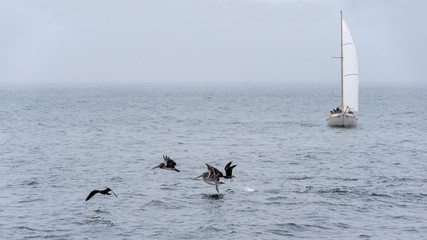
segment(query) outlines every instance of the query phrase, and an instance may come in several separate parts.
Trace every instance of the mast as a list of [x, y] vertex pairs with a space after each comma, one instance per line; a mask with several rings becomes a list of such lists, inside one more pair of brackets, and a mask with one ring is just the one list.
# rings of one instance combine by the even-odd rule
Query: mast
[[344, 112], [343, 99], [343, 16], [342, 11], [340, 11], [341, 21], [341, 111]]

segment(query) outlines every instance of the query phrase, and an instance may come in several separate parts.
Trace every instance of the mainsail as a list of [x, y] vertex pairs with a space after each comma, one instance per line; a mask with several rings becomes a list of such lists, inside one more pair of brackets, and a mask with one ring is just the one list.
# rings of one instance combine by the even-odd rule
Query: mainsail
[[344, 111], [349, 107], [351, 111], [358, 111], [358, 103], [359, 81], [359, 73], [357, 55], [356, 49], [350, 32], [348, 27], [342, 19], [342, 33], [343, 43], [342, 41], [343, 49], [343, 109]]

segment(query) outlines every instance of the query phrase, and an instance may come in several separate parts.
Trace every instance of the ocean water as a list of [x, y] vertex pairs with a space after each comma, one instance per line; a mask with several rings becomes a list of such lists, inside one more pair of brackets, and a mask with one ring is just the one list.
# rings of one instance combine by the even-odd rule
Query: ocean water
[[[326, 127], [326, 119], [330, 110], [338, 105], [338, 89], [269, 87], [245, 87], [231, 89], [197, 87], [177, 88], [135, 87], [108, 88], [0, 89], [0, 191], [0, 238], [5, 239], [251, 239], [427, 239], [427, 96], [425, 88], [361, 88], [359, 122], [358, 127], [349, 129]], [[214, 186], [192, 179], [206, 171], [205, 163], [209, 163], [221, 170], [230, 161], [237, 165], [234, 170], [234, 181], [225, 180], [217, 193]], [[162, 155], [167, 155], [176, 161], [179, 172], [151, 168], [162, 162]], [[86, 202], [85, 197], [94, 189], [103, 189], [109, 186], [119, 197], [98, 195]]]

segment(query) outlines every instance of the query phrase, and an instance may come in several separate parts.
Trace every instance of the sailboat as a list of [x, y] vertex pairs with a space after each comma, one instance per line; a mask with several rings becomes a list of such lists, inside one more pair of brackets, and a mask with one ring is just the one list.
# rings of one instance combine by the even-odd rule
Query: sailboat
[[358, 110], [359, 75], [358, 63], [356, 50], [351, 33], [343, 18], [342, 11], [340, 12], [341, 18], [341, 88], [341, 109], [337, 108], [330, 112], [329, 117], [326, 121], [328, 126], [337, 127], [356, 127], [358, 120], [353, 112], [357, 112]]

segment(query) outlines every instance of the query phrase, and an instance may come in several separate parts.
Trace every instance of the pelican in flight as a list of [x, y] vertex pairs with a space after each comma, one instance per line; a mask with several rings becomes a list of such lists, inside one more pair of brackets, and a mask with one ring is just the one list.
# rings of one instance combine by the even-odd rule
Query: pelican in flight
[[217, 169], [210, 165], [206, 163], [206, 164], [208, 171], [193, 179], [196, 179], [202, 177], [204, 182], [210, 184], [215, 185], [217, 192], [219, 193], [218, 185], [224, 183], [220, 182], [220, 177], [223, 177], [223, 174]]
[[152, 168], [153, 169], [158, 168], [170, 170], [174, 170], [178, 172], [180, 172], [179, 170], [175, 168], [176, 164], [176, 162], [167, 156], [163, 156], [164, 162], [165, 163], [162, 163], [157, 166]]
[[112, 195], [109, 192], [111, 191], [117, 198], [117, 195], [109, 188], [104, 189], [106, 190], [93, 190], [87, 197], [85, 201], [87, 201], [93, 197], [94, 195], [98, 193], [108, 195]]

